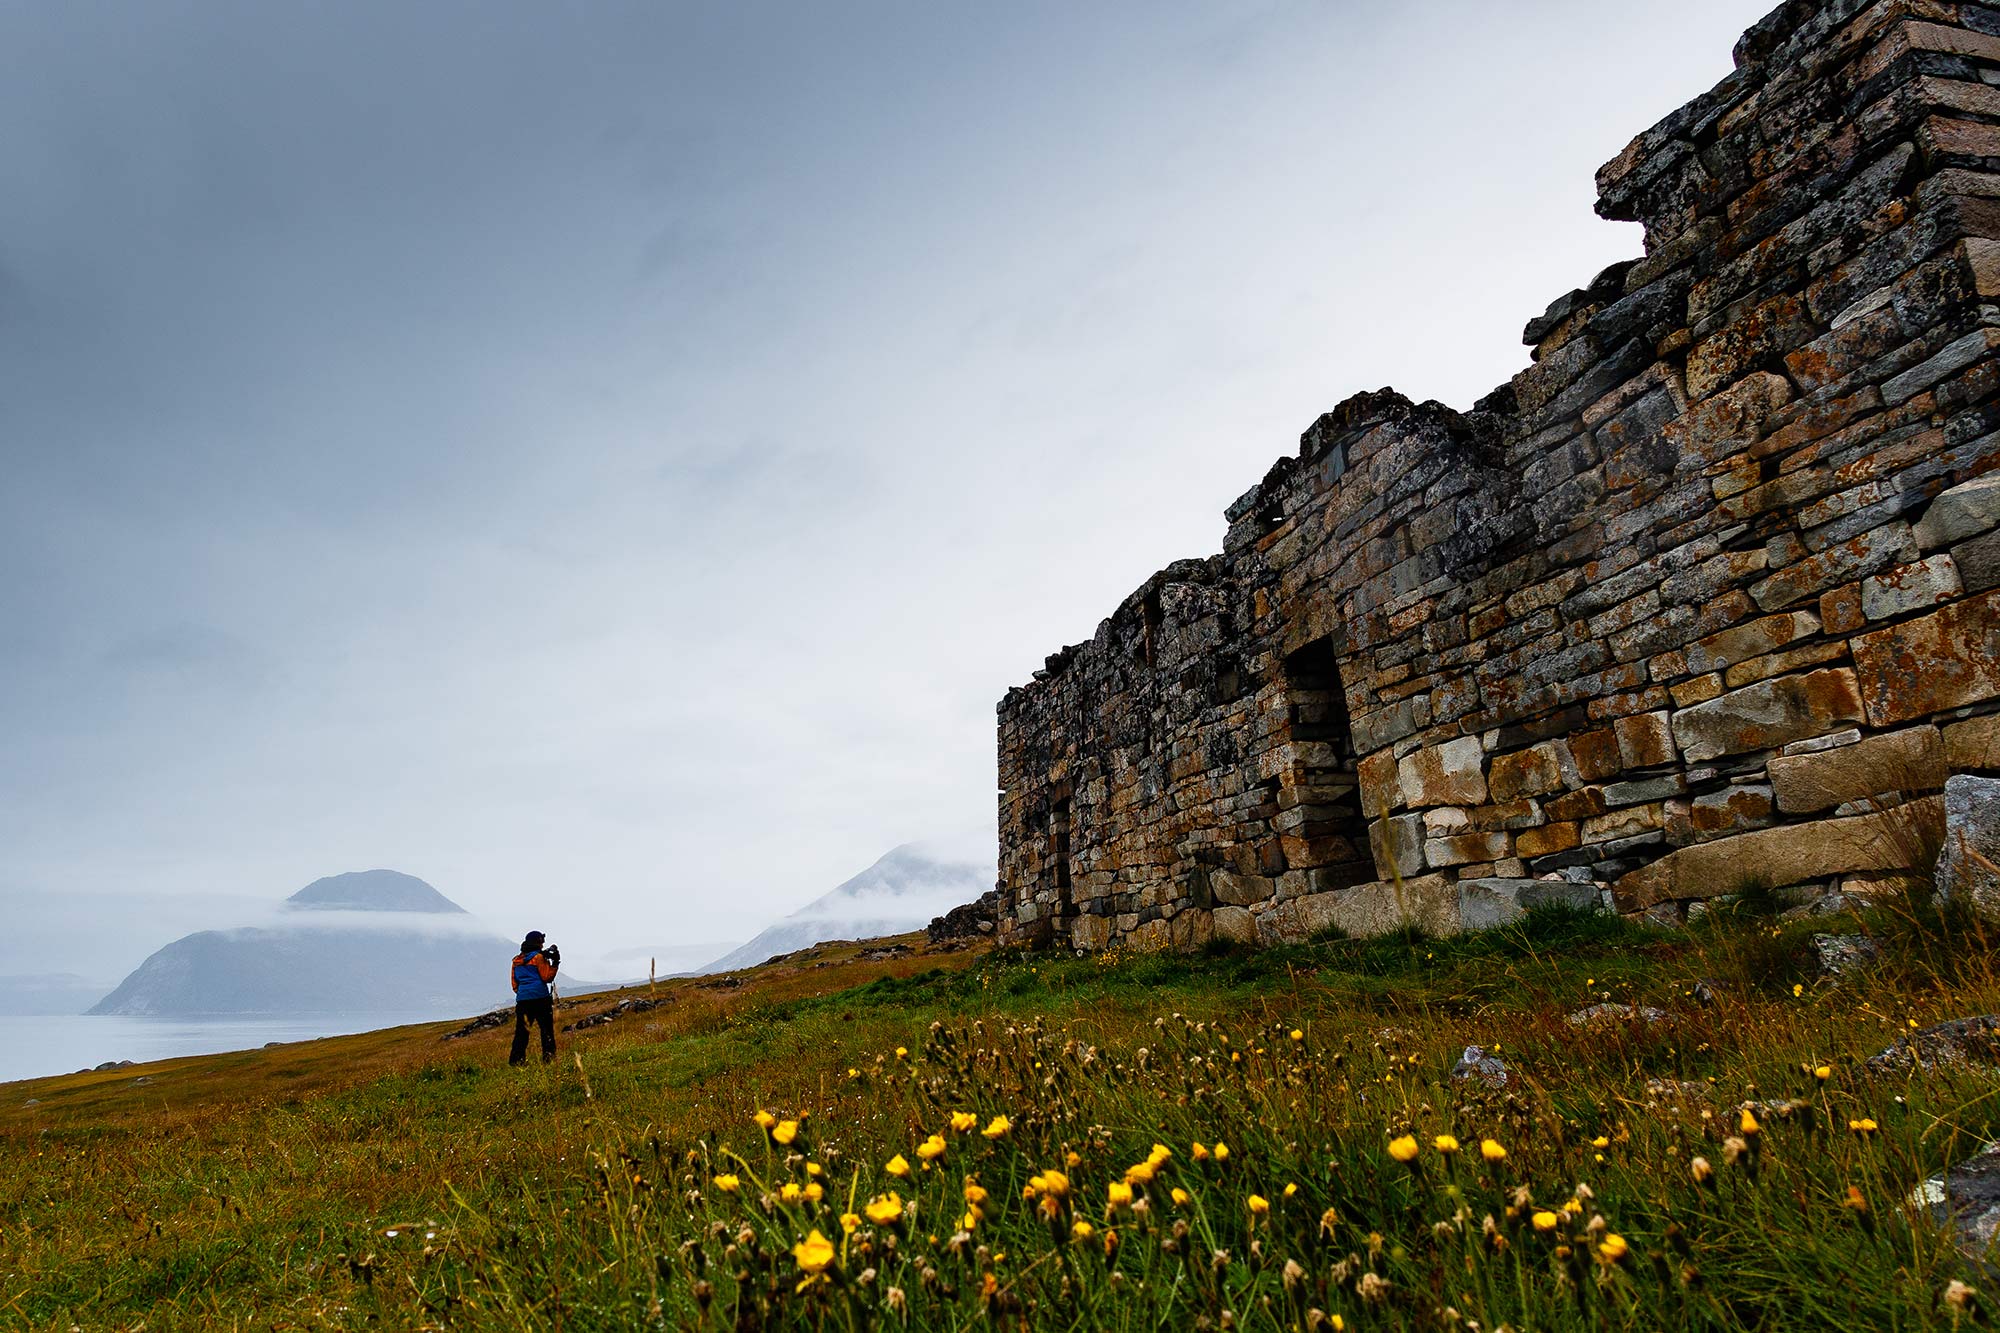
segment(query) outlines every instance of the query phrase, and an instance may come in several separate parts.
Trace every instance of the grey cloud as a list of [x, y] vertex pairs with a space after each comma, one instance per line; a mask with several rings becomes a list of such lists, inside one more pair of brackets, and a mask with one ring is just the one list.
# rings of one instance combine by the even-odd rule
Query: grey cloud
[[507, 934], [527, 917], [573, 944], [743, 938], [911, 838], [991, 836], [994, 700], [1166, 561], [1217, 547], [1221, 509], [1339, 397], [1384, 383], [1466, 404], [1521, 366], [1524, 319], [1638, 241], [1589, 215], [1589, 174], [1632, 134], [1727, 71], [1729, 45], [1767, 0], [1375, 5], [1278, 2], [966, 5], [359, 4], [161, 3], [0, 7], [0, 177], [0, 626], [0, 873], [29, 935], [69, 929], [93, 888], [161, 939], [198, 926], [177, 903], [276, 899], [342, 865], [416, 870]]

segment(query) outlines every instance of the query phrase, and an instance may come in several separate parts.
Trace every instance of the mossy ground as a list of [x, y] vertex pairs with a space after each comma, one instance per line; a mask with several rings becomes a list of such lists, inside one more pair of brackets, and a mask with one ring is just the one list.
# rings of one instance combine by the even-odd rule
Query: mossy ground
[[[1871, 1081], [1858, 1064], [1911, 1026], [2000, 1009], [2000, 989], [1984, 939], [1875, 922], [1893, 947], [1870, 976], [1838, 985], [1819, 975], [1805, 937], [1828, 926], [1745, 911], [1665, 934], [1601, 916], [1538, 914], [1517, 928], [1439, 941], [1415, 935], [1193, 957], [1113, 954], [1085, 959], [968, 951], [866, 962], [848, 945], [743, 974], [738, 986], [666, 982], [664, 1007], [568, 1038], [557, 1066], [506, 1069], [504, 1030], [442, 1044], [443, 1024], [10, 1086], [1, 1105], [0, 1324], [36, 1329], [324, 1328], [969, 1327], [1948, 1328], [1980, 1311], [1941, 1299], [1951, 1279], [1984, 1285], [1907, 1197], [1920, 1180], [1978, 1148], [2000, 1127], [1999, 1083], [1982, 1071]], [[1563, 1015], [1605, 997], [1667, 1009], [1670, 1018], [1577, 1032]], [[1496, 1049], [1513, 1076], [1497, 1091], [1448, 1077], [1465, 1043]], [[759, 1109], [797, 1126], [783, 1145], [751, 1119]], [[1717, 1003], [1691, 997], [1700, 978], [1723, 982]], [[591, 996], [564, 1013], [565, 1022], [613, 1001]], [[1418, 1152], [1405, 1164], [1388, 1147], [1407, 1133]]]

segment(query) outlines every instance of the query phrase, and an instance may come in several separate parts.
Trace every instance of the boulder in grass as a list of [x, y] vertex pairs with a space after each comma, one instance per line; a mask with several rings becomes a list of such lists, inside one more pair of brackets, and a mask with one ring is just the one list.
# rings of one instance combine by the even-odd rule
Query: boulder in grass
[[1996, 1232], [2000, 1230], [2000, 1142], [1995, 1142], [1938, 1176], [1928, 1178], [1913, 1193], [1911, 1203], [1928, 1209], [1937, 1224], [1949, 1230], [1954, 1244], [1967, 1259], [1985, 1266]]
[[1814, 934], [1810, 940], [1822, 971], [1832, 977], [1843, 978], [1865, 971], [1881, 959], [1881, 947], [1874, 939], [1864, 934]]
[[2000, 1065], [2000, 1015], [1982, 1015], [1948, 1021], [1923, 1029], [1897, 1041], [1867, 1061], [1864, 1068], [1872, 1075], [1881, 1075], [1929, 1071], [1940, 1066], [1973, 1064]]
[[1509, 1073], [1504, 1063], [1497, 1057], [1490, 1055], [1479, 1045], [1467, 1045], [1451, 1072], [1451, 1077], [1458, 1081], [1477, 1080], [1488, 1088], [1497, 1089], [1505, 1087], [1509, 1080]]
[[1624, 1024], [1635, 1020], [1650, 1024], [1663, 1021], [1670, 1016], [1667, 1011], [1651, 1006], [1636, 1006], [1615, 1002], [1605, 1002], [1591, 1005], [1567, 1015], [1564, 1021], [1573, 1028], [1591, 1028]]
[[1949, 777], [1945, 787], [1945, 834], [1934, 874], [1939, 898], [1946, 900], [1965, 900], [1987, 916], [2000, 916], [2000, 780], [1962, 774]]

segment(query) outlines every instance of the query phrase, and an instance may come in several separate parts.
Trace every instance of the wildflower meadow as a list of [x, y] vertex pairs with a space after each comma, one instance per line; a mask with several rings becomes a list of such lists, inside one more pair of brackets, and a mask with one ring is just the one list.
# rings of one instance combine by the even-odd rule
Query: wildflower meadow
[[[1871, 1077], [1864, 1059], [1915, 1026], [2000, 1006], [1981, 942], [1947, 956], [1913, 945], [1860, 982], [1816, 975], [1800, 924], [1720, 915], [1697, 932], [1659, 933], [1604, 918], [1544, 917], [1486, 936], [1329, 942], [1254, 955], [956, 956], [866, 975], [849, 962], [758, 977], [723, 999], [688, 989], [654, 1024], [571, 1045], [557, 1067], [512, 1072], [416, 1031], [353, 1084], [288, 1100], [266, 1081], [255, 1099], [185, 1108], [167, 1128], [108, 1101], [32, 1129], [17, 1110], [4, 1126], [15, 1199], [0, 1236], [6, 1306], [30, 1328], [833, 1329], [886, 1328], [1673, 1329], [1953, 1328], [1987, 1318], [1990, 1282], [1931, 1215], [1922, 1183], [1994, 1135], [1994, 1075], [1981, 1067]], [[1452, 1075], [1466, 1044], [1482, 1045], [1499, 1073]]]

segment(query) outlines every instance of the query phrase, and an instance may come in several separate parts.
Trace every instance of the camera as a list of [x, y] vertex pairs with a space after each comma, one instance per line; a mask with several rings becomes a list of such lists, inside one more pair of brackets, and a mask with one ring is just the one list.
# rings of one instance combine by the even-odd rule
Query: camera
[[552, 966], [560, 967], [560, 951], [558, 947], [550, 945], [543, 948], [542, 952]]

